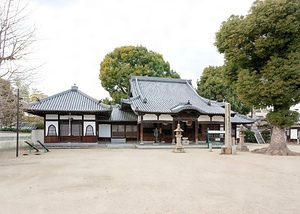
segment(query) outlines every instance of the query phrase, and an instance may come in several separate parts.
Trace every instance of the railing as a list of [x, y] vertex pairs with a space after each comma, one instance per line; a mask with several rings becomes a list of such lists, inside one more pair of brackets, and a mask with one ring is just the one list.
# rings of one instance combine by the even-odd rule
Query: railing
[[257, 128], [256, 130], [252, 130], [254, 131], [254, 135], [256, 140], [258, 144], [263, 143], [265, 143], [265, 141], [261, 134], [261, 133]]

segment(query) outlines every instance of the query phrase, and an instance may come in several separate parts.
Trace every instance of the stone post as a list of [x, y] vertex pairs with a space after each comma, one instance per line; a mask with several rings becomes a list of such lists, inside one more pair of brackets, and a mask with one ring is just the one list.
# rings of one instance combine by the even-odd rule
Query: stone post
[[232, 149], [231, 130], [231, 107], [229, 103], [226, 103], [225, 106], [225, 117], [224, 121], [225, 129], [225, 140], [224, 144], [225, 144], [221, 149], [221, 154], [232, 154]]
[[245, 127], [242, 125], [240, 125], [239, 134], [240, 139], [239, 141], [239, 145], [237, 147], [237, 151], [249, 151], [248, 147], [244, 144], [245, 134]]

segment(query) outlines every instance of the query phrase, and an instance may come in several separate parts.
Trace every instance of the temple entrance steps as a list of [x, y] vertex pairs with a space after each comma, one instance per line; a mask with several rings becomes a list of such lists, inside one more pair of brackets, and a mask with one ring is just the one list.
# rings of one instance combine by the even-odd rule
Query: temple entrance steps
[[[115, 143], [105, 142], [92, 143], [72, 142], [49, 143], [45, 143], [45, 146], [49, 148], [66, 149], [94, 149], [101, 148], [122, 149], [173, 149], [175, 146], [175, 144], [167, 143], [158, 143], [154, 144], [153, 142], [148, 142], [148, 141], [143, 144], [136, 142], [119, 143], [119, 144]], [[184, 148], [201, 148], [206, 149], [208, 148], [208, 144], [199, 140], [198, 145], [191, 141], [189, 145], [184, 145]]]

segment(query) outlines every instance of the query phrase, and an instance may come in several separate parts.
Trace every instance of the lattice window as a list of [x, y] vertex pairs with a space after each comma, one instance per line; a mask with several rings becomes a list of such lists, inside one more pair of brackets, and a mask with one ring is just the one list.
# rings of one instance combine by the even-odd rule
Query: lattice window
[[125, 125], [112, 125], [112, 136], [115, 137], [125, 137]]

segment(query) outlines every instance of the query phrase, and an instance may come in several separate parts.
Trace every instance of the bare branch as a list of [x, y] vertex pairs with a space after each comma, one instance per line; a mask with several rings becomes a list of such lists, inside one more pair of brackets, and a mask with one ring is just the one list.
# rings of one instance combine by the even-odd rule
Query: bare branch
[[0, 3], [0, 78], [3, 78], [7, 80], [19, 79], [26, 79], [32, 77], [35, 68], [29, 68], [21, 65], [33, 51], [30, 48], [33, 42], [35, 42], [35, 27], [28, 24], [29, 13], [26, 13], [26, 8], [28, 5], [28, 1], [25, 5], [21, 5], [21, 0], [4, 0], [3, 3]]

